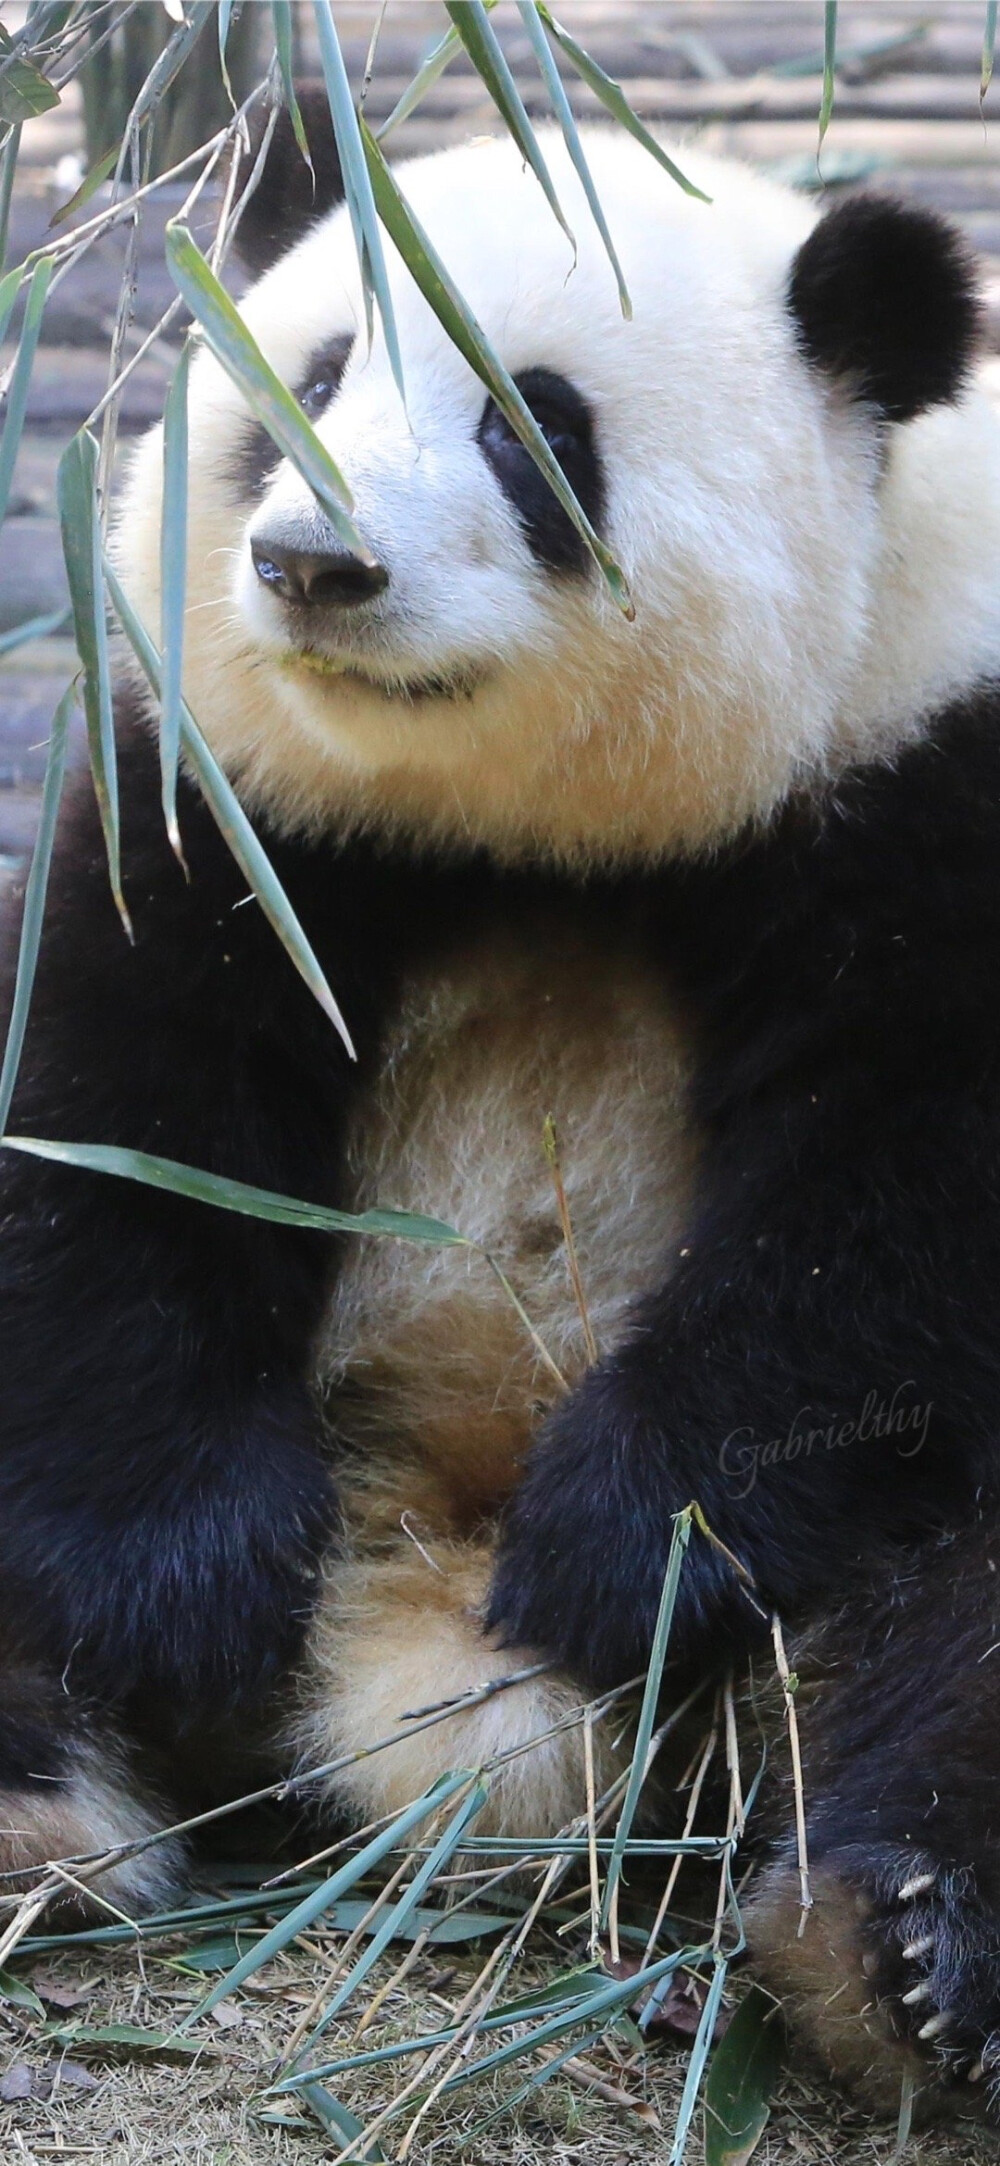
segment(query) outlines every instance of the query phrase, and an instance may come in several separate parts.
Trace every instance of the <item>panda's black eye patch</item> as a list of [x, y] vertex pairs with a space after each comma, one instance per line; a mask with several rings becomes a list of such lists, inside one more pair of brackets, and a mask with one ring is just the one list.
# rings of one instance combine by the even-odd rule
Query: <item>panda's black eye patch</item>
[[[240, 503], [260, 496], [281, 461], [282, 454], [262, 424], [253, 420], [246, 424], [226, 464], [226, 477], [234, 485]], [[326, 410], [339, 388], [354, 342], [352, 334], [346, 334], [327, 343], [310, 358], [295, 388], [297, 398], [310, 419], [314, 421]]]
[[[532, 551], [540, 562], [557, 571], [582, 571], [588, 561], [586, 547], [548, 483], [491, 397], [486, 403], [476, 435], [480, 448], [519, 518]], [[599, 530], [604, 512], [604, 480], [590, 407], [576, 387], [561, 375], [541, 367], [520, 373], [515, 382], [592, 525]]]
[[315, 420], [326, 410], [338, 391], [354, 342], [353, 335], [345, 334], [328, 343], [312, 356], [300, 380], [296, 396], [310, 420]]

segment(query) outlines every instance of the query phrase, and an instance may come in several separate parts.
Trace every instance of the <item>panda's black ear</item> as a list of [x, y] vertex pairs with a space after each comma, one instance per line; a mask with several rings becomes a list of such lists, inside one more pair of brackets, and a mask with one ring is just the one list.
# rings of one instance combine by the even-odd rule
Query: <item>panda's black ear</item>
[[[308, 82], [295, 86], [313, 169], [312, 173], [297, 142], [288, 108], [279, 109], [259, 181], [245, 203], [236, 232], [235, 248], [247, 269], [257, 277], [300, 238], [316, 220], [343, 200], [344, 188], [325, 85]], [[256, 111], [250, 129], [250, 155], [242, 160], [240, 181], [245, 188], [253, 169], [271, 116], [269, 107]]]
[[973, 262], [957, 230], [933, 213], [872, 194], [845, 199], [822, 217], [794, 259], [787, 296], [805, 354], [811, 362], [838, 378], [892, 421], [906, 421], [930, 406], [956, 398], [975, 357], [981, 323]]

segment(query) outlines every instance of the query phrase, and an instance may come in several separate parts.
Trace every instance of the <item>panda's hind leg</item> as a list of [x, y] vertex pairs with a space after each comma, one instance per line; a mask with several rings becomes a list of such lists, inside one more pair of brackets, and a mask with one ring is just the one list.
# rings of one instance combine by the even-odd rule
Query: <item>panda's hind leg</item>
[[103, 1721], [79, 1708], [45, 1666], [7, 1648], [0, 1653], [0, 1930], [9, 1904], [42, 1883], [49, 1864], [90, 1860], [138, 1843], [145, 1847], [112, 1862], [96, 1876], [85, 1871], [81, 1885], [94, 1890], [90, 1898], [73, 1884], [78, 1877], [72, 1863], [52, 1904], [63, 1912], [93, 1913], [110, 1903], [132, 1916], [161, 1906], [183, 1882], [184, 1848], [174, 1837], [147, 1844], [169, 1817], [136, 1779], [124, 1747]]
[[914, 1560], [882, 1597], [855, 1600], [794, 1658], [802, 1678], [799, 1724], [804, 1746], [804, 1781], [813, 1908], [802, 1923], [794, 1841], [785, 1833], [756, 1882], [746, 1912], [749, 1947], [759, 1973], [783, 2001], [792, 2030], [874, 2111], [896, 2112], [905, 2075], [915, 2081], [917, 2114], [982, 2110], [1000, 2126], [1000, 1664], [1000, 1527], [988, 1522]]
[[[400, 1811], [420, 1796], [441, 1773], [460, 1767], [487, 1770], [490, 1798], [475, 1824], [478, 1833], [536, 1836], [553, 1834], [587, 1809], [581, 1690], [526, 1648], [499, 1648], [484, 1635], [480, 1616], [491, 1574], [491, 1550], [483, 1542], [422, 1532], [334, 1565], [311, 1629], [292, 1743], [300, 1766], [340, 1763], [320, 1784], [324, 1797], [363, 1823]], [[593, 1728], [595, 1777], [599, 1795], [627, 1759], [609, 1718]]]

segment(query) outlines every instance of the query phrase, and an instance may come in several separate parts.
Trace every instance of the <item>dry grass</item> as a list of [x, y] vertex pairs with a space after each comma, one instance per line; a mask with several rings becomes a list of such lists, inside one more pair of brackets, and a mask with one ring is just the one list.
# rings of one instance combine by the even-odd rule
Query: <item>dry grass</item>
[[[69, 2047], [48, 2035], [40, 2017], [2, 2009], [4, 2089], [14, 2068], [30, 2071], [32, 2094], [0, 2105], [0, 2154], [5, 2162], [95, 2158], [117, 2166], [266, 2166], [331, 2158], [337, 2149], [306, 2109], [285, 2111], [291, 2126], [268, 2125], [263, 2090], [293, 2024], [322, 1985], [335, 1937], [321, 1937], [281, 1957], [207, 2021], [211, 2036], [193, 2056], [126, 2056], [108, 2049]], [[507, 2075], [442, 2103], [425, 2121], [409, 2155], [415, 2166], [519, 2166], [551, 2160], [553, 2166], [618, 2166], [666, 2160], [683, 2082], [687, 2054], [682, 2044], [659, 2039], [644, 2053], [615, 2037], [586, 2056], [607, 2084], [632, 2098], [643, 2114], [558, 2076], [515, 2112], [471, 2134], [516, 2083]], [[18, 1967], [44, 2000], [50, 2023], [125, 2024], [167, 2032], [198, 2002], [206, 1980], [183, 1970], [183, 1945], [145, 1951], [65, 1950]], [[895, 2142], [891, 2131], [870, 2129], [808, 2071], [789, 2070], [754, 2161], [773, 2166], [834, 2161], [837, 2166], [888, 2166]], [[440, 2028], [475, 1979], [477, 1955], [427, 1951], [382, 2005], [378, 2042]], [[913, 2140], [905, 2156], [915, 2166], [972, 2166], [997, 2159], [996, 2144], [972, 2130]], [[389, 2101], [395, 2079], [377, 2070], [355, 2076], [339, 2095], [365, 2122]], [[521, 1988], [544, 1984], [566, 1965], [566, 1949], [541, 1930], [517, 1974]], [[351, 2052], [358, 2022], [356, 2011], [330, 2030], [332, 2050]], [[379, 1966], [375, 1982], [385, 1986], [397, 1965], [389, 1959]], [[702, 2157], [697, 2136], [688, 2153], [693, 2163]]]

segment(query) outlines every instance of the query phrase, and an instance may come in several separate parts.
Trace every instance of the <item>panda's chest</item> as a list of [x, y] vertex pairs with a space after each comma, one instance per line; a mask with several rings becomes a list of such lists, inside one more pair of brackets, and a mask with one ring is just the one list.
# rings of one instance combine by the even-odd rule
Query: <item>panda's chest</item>
[[[354, 1116], [348, 1156], [348, 1207], [389, 1206], [442, 1219], [477, 1246], [433, 1248], [391, 1239], [348, 1243], [320, 1346], [319, 1371], [338, 1436], [378, 1455], [420, 1459], [432, 1484], [440, 1482], [453, 1519], [492, 1509], [509, 1492], [540, 1415], [587, 1364], [589, 1342], [603, 1352], [620, 1338], [635, 1295], [662, 1280], [679, 1240], [693, 1175], [694, 1143], [685, 1109], [688, 1062], [685, 1029], [660, 972], [626, 929], [601, 928], [566, 907], [514, 930], [492, 926], [453, 939], [404, 984], [386, 1034], [378, 1072]], [[555, 1130], [558, 1175], [546, 1146], [547, 1123]], [[576, 1287], [565, 1235], [567, 1218], [575, 1251]]]

